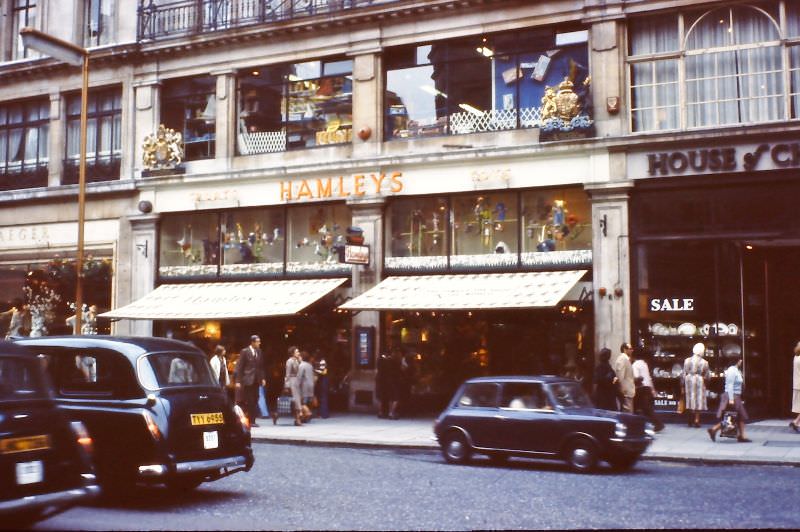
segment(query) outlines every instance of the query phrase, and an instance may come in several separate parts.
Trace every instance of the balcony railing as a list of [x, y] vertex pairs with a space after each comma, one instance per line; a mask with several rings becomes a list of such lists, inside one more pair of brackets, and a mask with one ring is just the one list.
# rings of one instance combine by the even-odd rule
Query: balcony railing
[[0, 168], [0, 190], [6, 191], [10, 190], [34, 188], [45, 187], [48, 185], [48, 172], [47, 161], [41, 161], [38, 163], [14, 166], [9, 164], [6, 168]]
[[[86, 174], [86, 182], [90, 183], [110, 181], [115, 181], [120, 179], [120, 155], [114, 155], [112, 156], [105, 156], [91, 157], [87, 159]], [[64, 163], [62, 182], [63, 185], [77, 184], [79, 179], [79, 167], [77, 159], [66, 159]]]
[[294, 19], [327, 13], [332, 14], [374, 5], [395, 2], [399, 0], [188, 0], [174, 1], [140, 0], [138, 11], [138, 40], [149, 40], [185, 36], [254, 25]]

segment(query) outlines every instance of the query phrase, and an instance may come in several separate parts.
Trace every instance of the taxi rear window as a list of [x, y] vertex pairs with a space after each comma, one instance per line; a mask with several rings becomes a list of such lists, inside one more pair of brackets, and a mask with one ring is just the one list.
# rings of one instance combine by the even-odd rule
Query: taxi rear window
[[48, 389], [44, 379], [39, 360], [14, 357], [0, 357], [0, 401], [49, 397]]
[[186, 353], [153, 353], [140, 358], [137, 368], [140, 380], [143, 386], [149, 389], [198, 385], [215, 385], [215, 381], [211, 373], [209, 365], [204, 356]]

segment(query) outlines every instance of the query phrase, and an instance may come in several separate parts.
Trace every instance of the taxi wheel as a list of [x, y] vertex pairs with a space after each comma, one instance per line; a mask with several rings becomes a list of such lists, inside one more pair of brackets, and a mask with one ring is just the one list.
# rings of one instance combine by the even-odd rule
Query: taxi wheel
[[597, 451], [595, 445], [590, 441], [584, 438], [580, 438], [571, 442], [566, 448], [565, 457], [567, 463], [573, 471], [584, 473], [592, 471], [595, 467], [597, 463]]
[[446, 461], [450, 463], [461, 464], [465, 463], [471, 458], [472, 450], [464, 434], [458, 431], [451, 431], [445, 435], [442, 445], [442, 451]]

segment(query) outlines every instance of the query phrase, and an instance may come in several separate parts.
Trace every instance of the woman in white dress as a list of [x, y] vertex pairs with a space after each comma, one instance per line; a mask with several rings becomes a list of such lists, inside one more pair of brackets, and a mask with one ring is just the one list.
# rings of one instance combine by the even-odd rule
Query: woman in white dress
[[705, 352], [705, 345], [702, 343], [698, 343], [693, 346], [693, 355], [687, 358], [684, 363], [683, 373], [684, 381], [684, 387], [685, 409], [688, 416], [688, 426], [693, 427], [700, 427], [700, 413], [707, 410], [706, 387], [706, 383], [709, 377], [709, 364], [702, 356]]
[[793, 388], [791, 409], [793, 413], [797, 414], [796, 418], [788, 424], [795, 432], [800, 432], [800, 342], [794, 347], [793, 370]]

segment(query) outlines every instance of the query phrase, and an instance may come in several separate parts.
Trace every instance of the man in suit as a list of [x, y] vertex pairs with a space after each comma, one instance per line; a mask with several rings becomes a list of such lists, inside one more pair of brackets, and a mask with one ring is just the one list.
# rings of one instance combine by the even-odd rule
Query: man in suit
[[252, 335], [250, 344], [241, 351], [234, 373], [236, 384], [237, 400], [242, 406], [250, 422], [251, 427], [258, 427], [256, 420], [258, 416], [258, 386], [266, 386], [263, 358], [260, 347], [261, 341], [259, 335]]
[[614, 363], [614, 370], [616, 374], [621, 395], [621, 410], [625, 412], [633, 413], [634, 400], [635, 394], [635, 381], [630, 356], [633, 351], [633, 347], [627, 342], [621, 345], [619, 354]]

